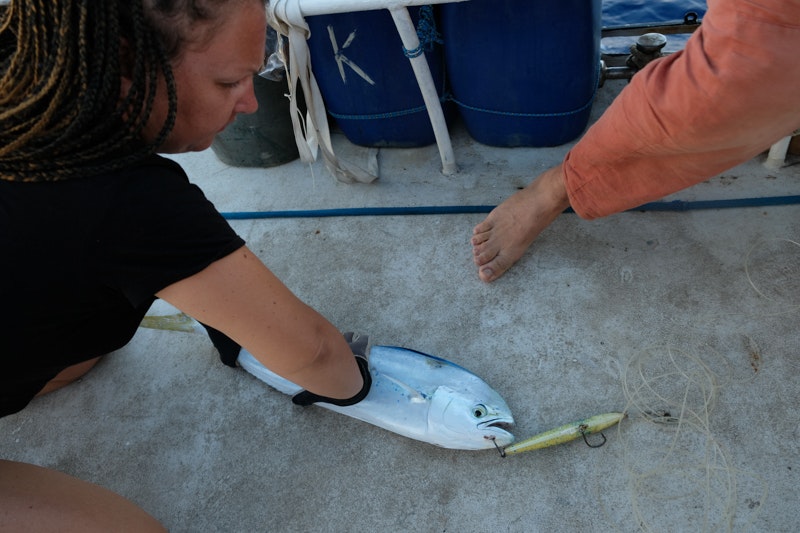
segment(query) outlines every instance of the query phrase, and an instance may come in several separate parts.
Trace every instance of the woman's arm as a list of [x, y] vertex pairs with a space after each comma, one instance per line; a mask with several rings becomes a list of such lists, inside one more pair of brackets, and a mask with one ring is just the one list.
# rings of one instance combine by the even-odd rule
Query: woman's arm
[[168, 286], [156, 295], [199, 321], [223, 332], [250, 352], [264, 365], [279, 375], [316, 394], [339, 399], [352, 398], [362, 389], [363, 381], [354, 357], [341, 333], [322, 316], [295, 296], [245, 245], [235, 252], [211, 264], [201, 272]]

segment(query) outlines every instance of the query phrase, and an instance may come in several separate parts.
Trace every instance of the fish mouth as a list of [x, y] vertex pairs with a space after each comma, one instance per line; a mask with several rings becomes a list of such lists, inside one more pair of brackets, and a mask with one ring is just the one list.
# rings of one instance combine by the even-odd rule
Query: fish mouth
[[512, 417], [504, 417], [502, 418], [497, 418], [485, 421], [478, 426], [483, 432], [484, 445], [483, 448], [499, 447], [504, 447], [514, 442], [515, 438], [511, 430], [514, 425]]
[[505, 432], [510, 433], [514, 426], [514, 422], [513, 419], [507, 418], [497, 418], [490, 420], [486, 421], [479, 424], [478, 427], [483, 430], [486, 430], [494, 428]]

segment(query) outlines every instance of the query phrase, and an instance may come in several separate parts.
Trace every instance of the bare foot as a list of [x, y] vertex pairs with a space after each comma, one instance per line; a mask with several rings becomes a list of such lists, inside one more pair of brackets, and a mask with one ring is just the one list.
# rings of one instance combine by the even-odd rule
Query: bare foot
[[563, 177], [561, 164], [544, 172], [527, 187], [511, 196], [490, 212], [486, 219], [474, 228], [471, 243], [473, 247], [474, 262], [479, 267], [479, 278], [486, 282], [494, 281], [503, 275], [514, 263], [518, 261], [538, 236], [569, 204]]

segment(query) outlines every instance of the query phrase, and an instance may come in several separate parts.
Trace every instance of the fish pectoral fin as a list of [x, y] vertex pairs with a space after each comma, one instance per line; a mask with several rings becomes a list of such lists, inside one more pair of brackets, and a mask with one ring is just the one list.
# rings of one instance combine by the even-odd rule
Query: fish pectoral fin
[[381, 374], [373, 373], [373, 380], [375, 381], [381, 378], [389, 382], [403, 390], [411, 402], [427, 402], [427, 397], [420, 391], [419, 391], [410, 385], [394, 377], [385, 373], [379, 373]]

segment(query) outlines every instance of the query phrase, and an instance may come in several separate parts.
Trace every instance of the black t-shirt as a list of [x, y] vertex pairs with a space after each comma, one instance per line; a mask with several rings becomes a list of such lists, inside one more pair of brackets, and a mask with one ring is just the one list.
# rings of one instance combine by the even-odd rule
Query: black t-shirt
[[0, 417], [22, 409], [45, 384], [65, 367], [108, 353], [125, 345], [132, 337], [158, 290], [203, 270], [208, 265], [242, 247], [244, 242], [175, 162], [154, 155], [134, 167], [102, 175], [43, 183], [0, 182]]

